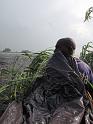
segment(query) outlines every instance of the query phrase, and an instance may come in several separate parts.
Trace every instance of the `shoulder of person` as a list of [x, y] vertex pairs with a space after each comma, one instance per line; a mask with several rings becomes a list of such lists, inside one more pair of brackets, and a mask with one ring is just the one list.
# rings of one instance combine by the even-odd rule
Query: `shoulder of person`
[[90, 69], [89, 65], [85, 62], [79, 58], [74, 57], [77, 63], [78, 64], [82, 66], [84, 66]]

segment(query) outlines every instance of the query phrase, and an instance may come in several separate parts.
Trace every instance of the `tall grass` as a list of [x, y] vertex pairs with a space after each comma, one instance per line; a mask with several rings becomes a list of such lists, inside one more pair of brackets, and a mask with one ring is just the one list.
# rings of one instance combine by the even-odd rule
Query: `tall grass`
[[82, 50], [80, 54], [80, 59], [81, 59], [87, 63], [91, 68], [93, 71], [93, 43], [92, 42], [88, 42], [87, 44], [82, 47]]
[[[7, 77], [8, 77], [8, 79], [5, 84], [0, 84], [0, 111], [2, 111], [2, 112], [6, 109], [7, 105], [13, 101], [14, 100], [20, 101], [21, 99], [21, 102], [24, 98], [26, 93], [29, 88], [30, 87], [31, 87], [33, 81], [38, 77], [42, 76], [42, 74], [43, 74], [45, 70], [45, 66], [48, 60], [51, 56], [53, 52], [53, 50], [44, 50], [46, 51], [42, 51], [37, 53], [24, 53], [23, 56], [25, 56], [29, 58], [31, 62], [30, 63], [28, 67], [27, 68], [26, 67], [24, 71], [20, 71], [20, 67], [16, 69], [16, 64], [18, 60], [18, 58], [15, 59], [15, 62], [14, 62], [12, 67], [10, 68], [5, 69], [1, 70], [0, 75], [0, 76]], [[80, 54], [80, 58], [91, 66], [93, 70], [93, 52], [91, 50], [93, 47], [92, 43], [90, 41], [88, 44], [84, 45]]]
[[0, 111], [4, 111], [9, 103], [10, 103], [14, 100], [20, 101], [18, 100], [23, 100], [26, 93], [29, 87], [31, 87], [32, 82], [38, 77], [42, 76], [43, 72], [44, 72], [45, 66], [49, 58], [52, 54], [52, 51], [54, 50], [44, 50], [46, 51], [42, 51], [37, 53], [29, 54], [31, 53], [24, 53], [23, 56], [25, 56], [29, 58], [31, 62], [27, 68], [23, 71], [20, 71], [20, 67], [16, 69], [15, 66], [16, 68], [16, 63], [18, 60], [17, 58], [16, 60], [11, 68], [1, 70], [0, 76], [8, 77], [8, 79], [5, 84], [0, 84]]

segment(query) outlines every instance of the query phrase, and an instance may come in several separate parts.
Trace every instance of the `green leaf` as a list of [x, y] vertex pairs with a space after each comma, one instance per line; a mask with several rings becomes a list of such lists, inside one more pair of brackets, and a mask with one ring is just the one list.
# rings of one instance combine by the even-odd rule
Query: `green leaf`
[[0, 93], [1, 93], [6, 90], [7, 87], [9, 87], [9, 85], [3, 85], [5, 86], [1, 86], [0, 89]]

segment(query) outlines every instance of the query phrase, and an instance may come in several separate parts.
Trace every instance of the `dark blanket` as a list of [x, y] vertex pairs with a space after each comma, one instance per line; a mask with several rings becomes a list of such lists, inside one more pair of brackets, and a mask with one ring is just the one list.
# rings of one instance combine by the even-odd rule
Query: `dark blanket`
[[46, 66], [46, 70], [43, 76], [39, 78], [37, 78], [32, 87], [31, 92], [27, 99], [25, 99], [24, 106], [24, 115], [27, 117], [25, 117], [28, 124], [71, 124], [80, 124], [81, 121], [84, 114], [85, 108], [84, 97], [85, 93], [85, 89], [84, 85], [80, 79], [77, 73], [73, 69], [70, 65], [68, 60], [66, 59], [62, 53], [58, 51], [57, 53], [56, 51], [48, 62]]

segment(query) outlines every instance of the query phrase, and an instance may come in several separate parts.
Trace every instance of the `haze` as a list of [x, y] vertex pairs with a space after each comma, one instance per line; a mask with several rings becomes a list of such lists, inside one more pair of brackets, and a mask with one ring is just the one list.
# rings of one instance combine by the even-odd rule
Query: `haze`
[[77, 47], [77, 48], [76, 52], [79, 53], [83, 45], [87, 43], [89, 41], [93, 41], [93, 29], [92, 24], [93, 26], [93, 20], [84, 23], [84, 18], [86, 10], [90, 7], [93, 6], [93, 0], [0, 0], [0, 50], [4, 49], [5, 48], [9, 48], [13, 50], [11, 51], [18, 51], [25, 50], [38, 51], [46, 49], [50, 47], [54, 48], [56, 42], [59, 38], [66, 37], [70, 37], [74, 39], [76, 43]]

